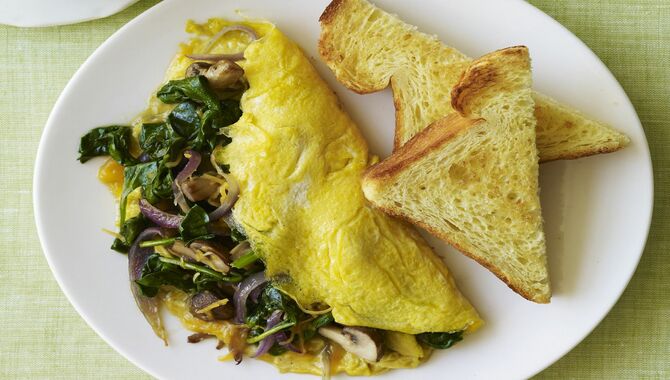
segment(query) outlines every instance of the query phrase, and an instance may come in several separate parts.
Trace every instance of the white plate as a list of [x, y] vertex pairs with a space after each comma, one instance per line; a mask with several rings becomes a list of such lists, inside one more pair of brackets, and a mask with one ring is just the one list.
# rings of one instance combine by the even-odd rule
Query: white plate
[[1, 0], [0, 5], [0, 24], [4, 24], [22, 27], [39, 27], [70, 24], [106, 17], [121, 11], [139, 0]]
[[[634, 272], [646, 240], [652, 208], [652, 170], [645, 135], [632, 106], [619, 84], [593, 53], [566, 29], [525, 2], [496, 0], [399, 2], [378, 0], [379, 5], [473, 56], [510, 45], [527, 44], [532, 54], [536, 88], [615, 126], [630, 136], [633, 143], [621, 152], [578, 160], [543, 165], [540, 174], [554, 296], [550, 305], [539, 305], [523, 300], [485, 269], [433, 239], [433, 243], [445, 257], [459, 285], [487, 321], [486, 326], [451, 349], [436, 353], [429, 362], [414, 370], [390, 371], [384, 379], [435, 378], [448, 372], [450, 378], [524, 378], [541, 371], [570, 350], [596, 326], [616, 302]], [[318, 18], [327, 1], [273, 1], [167, 0], [126, 25], [99, 48], [77, 72], [56, 103], [43, 134], [36, 163], [34, 197], [37, 226], [45, 253], [57, 280], [77, 311], [108, 343], [134, 363], [158, 378], [219, 378], [252, 379], [280, 377], [272, 366], [251, 359], [238, 366], [217, 362], [213, 342], [190, 345], [184, 342], [188, 333], [172, 318], [167, 322], [172, 345], [164, 348], [138, 311], [129, 291], [125, 256], [110, 251], [111, 238], [99, 230], [104, 227], [114, 229], [115, 207], [112, 197], [95, 178], [100, 160], [82, 166], [75, 160], [79, 137], [93, 126], [126, 122], [143, 109], [148, 96], [159, 84], [178, 43], [186, 39], [183, 27], [187, 17], [201, 21], [214, 16], [235, 18], [238, 10], [249, 17], [270, 19], [305, 49], [362, 129], [374, 152], [384, 155], [391, 151], [393, 108], [389, 91], [359, 97], [338, 84], [317, 55]], [[280, 378], [305, 378], [294, 375], [284, 375]]]

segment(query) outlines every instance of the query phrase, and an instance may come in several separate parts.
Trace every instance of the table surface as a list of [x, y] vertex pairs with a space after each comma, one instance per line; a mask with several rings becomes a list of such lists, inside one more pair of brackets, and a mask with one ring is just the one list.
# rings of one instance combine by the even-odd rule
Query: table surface
[[[150, 377], [117, 353], [90, 329], [69, 303], [54, 280], [43, 256], [34, 226], [31, 189], [34, 159], [42, 129], [55, 100], [76, 69], [104, 40], [124, 24], [158, 1], [143, 0], [113, 17], [69, 26], [29, 29], [0, 26], [0, 70], [2, 74], [0, 102], [0, 253], [0, 324], [5, 330], [0, 339], [0, 378], [59, 379], [91, 379], [96, 378], [137, 379]], [[654, 216], [646, 249], [636, 273], [621, 299], [601, 324], [577, 348], [536, 377], [541, 379], [592, 378], [670, 378], [670, 261], [667, 257], [670, 240], [670, 178], [668, 171], [670, 134], [670, 3], [666, 0], [611, 0], [606, 2], [595, 0], [530, 0], [533, 4], [555, 18], [578, 36], [604, 61], [624, 87], [639, 115], [649, 141], [654, 165], [655, 199]]]

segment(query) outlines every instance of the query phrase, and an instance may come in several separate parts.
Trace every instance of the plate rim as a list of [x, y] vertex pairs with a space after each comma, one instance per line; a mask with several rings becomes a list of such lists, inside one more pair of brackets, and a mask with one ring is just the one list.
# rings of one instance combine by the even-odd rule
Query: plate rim
[[[16, 27], [25, 28], [35, 28], [59, 26], [77, 24], [85, 22], [109, 17], [122, 11], [138, 2], [140, 0], [120, 0], [114, 7], [105, 8], [104, 12], [91, 15], [62, 18], [58, 20], [42, 21], [27, 21], [24, 19], [18, 22], [7, 19], [0, 20], [0, 24]], [[149, 8], [150, 10], [153, 6]]]
[[[98, 324], [84, 312], [80, 303], [67, 291], [63, 279], [54, 266], [55, 254], [49, 252], [45, 243], [46, 227], [41, 221], [41, 211], [38, 206], [40, 195], [35, 189], [41, 188], [42, 179], [40, 174], [45, 160], [44, 153], [48, 138], [55, 129], [54, 120], [61, 105], [69, 95], [76, 80], [95, 58], [99, 54], [120, 35], [135, 24], [142, 23], [149, 14], [161, 8], [177, 2], [179, 0], [164, 0], [146, 9], [113, 33], [89, 55], [72, 76], [59, 95], [52, 108], [46, 121], [39, 141], [33, 173], [33, 191], [32, 197], [33, 213], [38, 236], [42, 250], [51, 271], [61, 290], [82, 319], [110, 346], [118, 353], [137, 367], [154, 377], [159, 378], [158, 374], [142, 364], [126, 351], [113, 342]], [[621, 92], [625, 95], [627, 112], [632, 112], [645, 140], [639, 142], [647, 161], [649, 170], [648, 174], [650, 194], [648, 194], [650, 201], [645, 212], [648, 216], [643, 230], [645, 238], [641, 242], [641, 246], [636, 253], [635, 264], [630, 267], [620, 283], [619, 289], [611, 293], [616, 295], [609, 306], [598, 311], [600, 314], [582, 334], [577, 334], [570, 345], [557, 357], [533, 366], [529, 366], [528, 377], [534, 376], [553, 365], [578, 345], [599, 326], [612, 309], [618, 302], [632, 279], [638, 267], [646, 246], [653, 217], [654, 201], [654, 181], [653, 164], [645, 131], [638, 114], [627, 93], [621, 84], [607, 66], [582, 40], [566, 27], [542, 10], [523, 0], [510, 0], [523, 5], [545, 21], [559, 27], [569, 38], [581, 48], [588, 52], [590, 56], [616, 85]]]

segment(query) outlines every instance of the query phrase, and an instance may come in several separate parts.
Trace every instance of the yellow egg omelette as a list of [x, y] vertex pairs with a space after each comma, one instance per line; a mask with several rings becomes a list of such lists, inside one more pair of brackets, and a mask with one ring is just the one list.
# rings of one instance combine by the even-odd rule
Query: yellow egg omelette
[[231, 129], [232, 143], [225, 147], [220, 156], [240, 183], [240, 196], [232, 214], [265, 260], [268, 277], [276, 279], [279, 288], [290, 294], [305, 308], [313, 304], [327, 304], [331, 309], [336, 322], [346, 325], [371, 327], [411, 334], [476, 329], [481, 323], [475, 310], [459, 292], [446, 266], [415, 230], [366, 204], [359, 179], [369, 163], [368, 147], [355, 124], [342, 108], [336, 96], [319, 75], [299, 47], [274, 27], [268, 27], [261, 38], [246, 49], [243, 67], [250, 86], [241, 99], [243, 116]]
[[[351, 375], [372, 375], [393, 368], [414, 367], [427, 359], [431, 350], [418, 344], [413, 334], [432, 332], [475, 331], [482, 323], [477, 312], [458, 290], [445, 264], [412, 227], [385, 214], [366, 203], [359, 180], [371, 161], [367, 144], [355, 124], [342, 108], [336, 96], [320, 76], [300, 48], [273, 25], [265, 22], [242, 22], [257, 32], [259, 38], [245, 47], [244, 60], [239, 61], [249, 86], [241, 98], [242, 118], [226, 131], [233, 142], [214, 152], [217, 162], [228, 165], [240, 188], [240, 194], [232, 212], [233, 219], [265, 263], [266, 274], [275, 286], [290, 296], [305, 310], [326, 308], [332, 312], [335, 322], [347, 326], [361, 326], [386, 330], [386, 346], [390, 348], [378, 362], [369, 363], [333, 344], [331, 373], [345, 372]], [[193, 60], [185, 56], [201, 49], [206, 40], [230, 23], [220, 19], [212, 19], [203, 24], [187, 23], [187, 31], [197, 36], [183, 45], [168, 69], [166, 79], [179, 79]], [[204, 322], [192, 317], [184, 305], [186, 295], [174, 288], [161, 292], [163, 303], [191, 330], [216, 336], [226, 344], [229, 340], [230, 322]], [[282, 371], [322, 374], [322, 367], [318, 353], [324, 345], [324, 339], [313, 339], [307, 353], [288, 352], [278, 356], [264, 355], [260, 358], [277, 366]], [[163, 118], [174, 107], [162, 103], [152, 96], [148, 109], [134, 124]], [[237, 38], [232, 34], [211, 50], [238, 51], [248, 43], [242, 34]], [[137, 200], [130, 194], [127, 218], [138, 215]]]

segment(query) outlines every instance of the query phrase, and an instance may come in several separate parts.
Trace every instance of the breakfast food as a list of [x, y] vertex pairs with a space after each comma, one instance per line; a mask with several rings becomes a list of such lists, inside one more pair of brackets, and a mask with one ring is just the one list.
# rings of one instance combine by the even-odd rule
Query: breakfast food
[[267, 361], [284, 371], [324, 374], [343, 372], [353, 375], [371, 375], [395, 368], [415, 367], [427, 359], [434, 348], [447, 348], [483, 324], [476, 311], [458, 290], [447, 268], [415, 230], [366, 203], [359, 181], [369, 162], [367, 145], [358, 130], [302, 51], [272, 24], [264, 22], [233, 24], [216, 18], [204, 24], [188, 23], [187, 30], [197, 35], [182, 47], [168, 69], [165, 83], [150, 100], [148, 109], [132, 125], [95, 128], [81, 139], [80, 161], [97, 156], [110, 156], [99, 176], [115, 190], [120, 202], [120, 230], [112, 248], [128, 253], [131, 289], [139, 307], [159, 337], [168, 341], [157, 309], [163, 304], [192, 331], [191, 342], [213, 336], [228, 347], [236, 362], [245, 354]]
[[535, 134], [534, 104], [531, 89], [530, 62], [527, 47], [512, 47], [485, 55], [469, 65], [452, 91], [452, 106], [457, 112], [437, 121], [419, 133], [385, 160], [371, 167], [364, 176], [363, 187], [366, 197], [374, 204], [387, 212], [419, 225], [448, 242], [489, 269], [523, 297], [539, 303], [548, 303], [551, 297], [538, 186], [538, 164]]
[[[359, 93], [371, 93], [391, 86], [396, 110], [396, 122], [394, 148], [397, 149], [428, 125], [452, 112], [450, 91], [471, 59], [453, 48], [445, 45], [436, 38], [420, 32], [413, 26], [363, 0], [333, 0], [320, 17], [322, 31], [319, 43], [320, 54], [342, 84]], [[560, 104], [548, 97], [537, 93], [533, 93], [536, 105], [535, 112], [537, 120], [537, 139], [540, 161], [576, 158], [619, 150], [629, 143], [628, 137], [602, 124], [588, 118], [572, 108]]]

